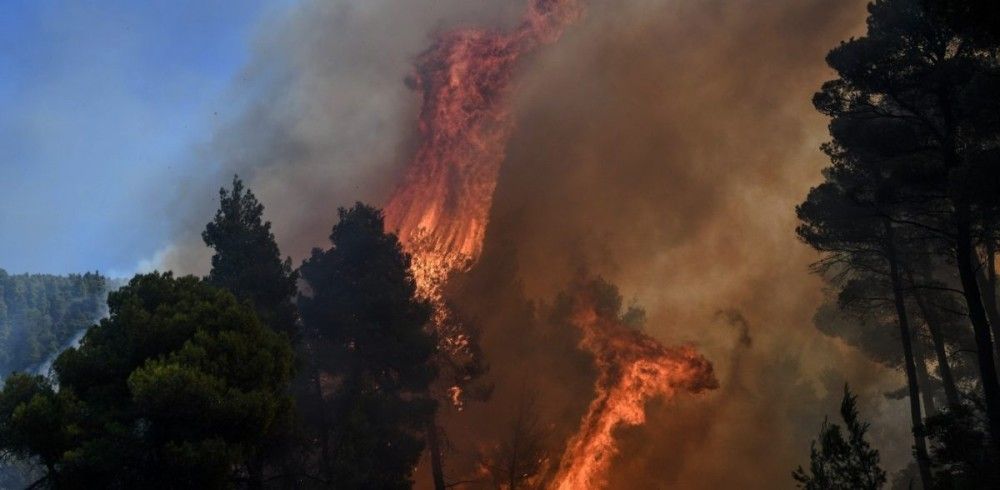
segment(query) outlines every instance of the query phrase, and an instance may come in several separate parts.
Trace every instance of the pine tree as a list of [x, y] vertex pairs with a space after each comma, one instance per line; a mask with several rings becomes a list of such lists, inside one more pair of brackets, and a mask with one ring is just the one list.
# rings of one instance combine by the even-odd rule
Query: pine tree
[[385, 233], [381, 211], [359, 203], [352, 208], [339, 210], [339, 220], [330, 236], [333, 247], [324, 251], [316, 249], [300, 269], [307, 290], [300, 298], [300, 309], [306, 329], [317, 334], [321, 340], [317, 361], [324, 377], [333, 381], [328, 388], [320, 388], [320, 394], [329, 410], [327, 433], [321, 434], [326, 460], [324, 470], [329, 481], [335, 488], [409, 488], [412, 484], [411, 475], [424, 447], [423, 432], [433, 418], [436, 406], [428, 391], [436, 373], [432, 359], [437, 344], [427, 328], [431, 313], [430, 304], [416, 298], [416, 285], [410, 269], [410, 257], [404, 253], [396, 236]]
[[259, 452], [274, 424], [292, 408], [286, 388], [292, 369], [292, 353], [286, 338], [261, 325], [253, 310], [238, 302], [229, 292], [211, 286], [194, 277], [175, 278], [170, 274], [152, 274], [135, 276], [128, 285], [108, 296], [110, 316], [88, 330], [80, 346], [61, 353], [53, 366], [59, 385], [58, 393], [49, 379], [21, 375], [9, 377], [0, 398], [0, 448], [5, 454], [38, 459], [46, 465], [46, 485], [61, 488], [219, 488], [233, 486], [239, 477], [234, 468], [250, 455]]
[[215, 250], [212, 260], [212, 269], [207, 279], [210, 284], [231, 291], [240, 301], [250, 301], [262, 323], [277, 331], [283, 332], [294, 338], [297, 315], [293, 299], [297, 291], [297, 273], [292, 270], [290, 257], [282, 260], [271, 227], [271, 223], [263, 220], [264, 207], [238, 177], [234, 176], [231, 190], [220, 189], [220, 206], [213, 221], [208, 223], [202, 235], [204, 242]]
[[812, 442], [810, 450], [810, 464], [808, 470], [799, 467], [791, 474], [799, 487], [808, 490], [877, 490], [887, 482], [886, 474], [880, 467], [879, 452], [864, 439], [871, 424], [860, 420], [856, 405], [857, 397], [850, 392], [849, 388], [845, 385], [843, 398], [840, 409], [840, 414], [845, 424], [846, 434], [839, 425], [824, 420], [818, 439]]

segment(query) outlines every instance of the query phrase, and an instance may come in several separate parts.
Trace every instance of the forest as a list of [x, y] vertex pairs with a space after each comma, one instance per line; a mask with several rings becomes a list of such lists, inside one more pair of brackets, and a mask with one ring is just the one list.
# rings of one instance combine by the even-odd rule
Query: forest
[[[418, 148], [403, 182], [384, 208], [360, 202], [322, 215], [329, 238], [297, 263], [280, 246], [264, 203], [238, 174], [218, 191], [214, 215], [201, 218], [200, 245], [210, 257], [210, 270], [194, 275], [159, 269], [119, 280], [94, 272], [64, 276], [0, 272], [0, 488], [485, 489], [645, 488], [652, 483], [613, 473], [648, 436], [637, 429], [671, 413], [671, 403], [691, 403], [738, 386], [741, 356], [755, 348], [756, 329], [738, 309], [716, 309], [716, 322], [738, 333], [727, 365], [699, 352], [697, 342], [662, 344], [648, 311], [599, 271], [581, 266], [554, 296], [529, 295], [522, 270], [519, 245], [486, 230], [508, 134], [504, 99], [517, 57], [555, 39], [578, 15], [576, 1], [537, 1], [511, 34], [480, 31], [442, 36], [418, 61], [418, 71], [405, 81], [422, 95]], [[1000, 489], [1000, 8], [985, 0], [873, 0], [861, 33], [827, 49], [828, 81], [815, 88], [812, 105], [829, 129], [821, 148], [826, 166], [794, 209], [794, 238], [815, 253], [809, 272], [822, 282], [824, 300], [812, 306], [812, 329], [895, 375], [899, 388], [879, 395], [838, 379], [839, 411], [811, 413], [804, 423], [816, 430], [810, 447], [800, 447], [799, 465], [787, 467], [785, 486], [810, 490], [887, 489]], [[867, 409], [879, 396], [905, 405], [904, 467], [887, 469], [874, 435], [883, 430]]]
[[[997, 70], [997, 23], [961, 2], [954, 5], [886, 0], [869, 5], [868, 35], [847, 41], [831, 51], [826, 60], [839, 76], [825, 84], [812, 100], [817, 110], [830, 118], [830, 141], [822, 147], [832, 164], [824, 170], [824, 183], [812, 189], [804, 202], [797, 207], [799, 238], [823, 254], [813, 268], [828, 281], [833, 298], [816, 316], [817, 327], [868, 351], [871, 356], [904, 371], [912, 431], [917, 480], [922, 488], [995, 488], [998, 482], [996, 457], [1000, 432], [1000, 385], [997, 380], [997, 330], [1000, 320], [996, 283], [998, 156], [997, 133], [1000, 74]], [[848, 435], [837, 426], [825, 424], [811, 455], [809, 470], [797, 470], [794, 477], [805, 488], [879, 488], [887, 477], [878, 467], [877, 454], [863, 441], [867, 425], [859, 421], [852, 396], [846, 390], [841, 412]], [[889, 343], [872, 340], [885, 335], [898, 341], [899, 349], [884, 350]]]
[[0, 368], [3, 373], [38, 370], [48, 358], [67, 346], [74, 336], [90, 325], [103, 314], [105, 294], [109, 285], [107, 279], [96, 273], [88, 273], [66, 277], [47, 275], [9, 274], [0, 268]]

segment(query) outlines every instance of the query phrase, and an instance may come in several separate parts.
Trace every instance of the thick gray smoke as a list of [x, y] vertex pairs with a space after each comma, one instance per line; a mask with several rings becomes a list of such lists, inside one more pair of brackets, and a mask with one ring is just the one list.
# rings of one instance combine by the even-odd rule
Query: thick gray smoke
[[[888, 470], [898, 469], [909, 459], [909, 436], [900, 403], [881, 396], [901, 386], [899, 373], [882, 370], [852, 349], [819, 333], [810, 321], [823, 296], [820, 282], [807, 271], [815, 256], [794, 238], [794, 206], [817, 181], [825, 161], [817, 146], [825, 139], [825, 122], [810, 106], [811, 95], [831, 74], [823, 62], [827, 50], [864, 27], [864, 0], [591, 0], [586, 17], [559, 42], [525, 62], [515, 93], [517, 128], [502, 170], [481, 270], [515, 269], [527, 299], [550, 300], [583, 268], [607, 278], [648, 311], [647, 332], [668, 344], [693, 343], [714, 362], [723, 387], [715, 393], [652, 406], [647, 425], [622, 433], [624, 447], [611, 479], [616, 488], [790, 488], [789, 471], [802, 462], [825, 414], [835, 414], [844, 381], [857, 391]], [[200, 153], [210, 177], [193, 176], [178, 202], [187, 219], [178, 225], [181, 238], [163, 264], [187, 272], [204, 272], [207, 254], [196, 234], [211, 217], [216, 189], [238, 170], [265, 204], [283, 251], [300, 260], [312, 246], [324, 246], [338, 206], [361, 200], [381, 205], [392, 188], [411, 149], [418, 99], [403, 85], [413, 60], [437, 30], [468, 24], [502, 26], [515, 20], [524, 2], [513, 0], [340, 0], [308, 3], [263, 29], [251, 64], [236, 85], [232, 103], [241, 110]], [[521, 355], [499, 350], [489, 363], [515, 365]], [[511, 381], [519, 368], [497, 369], [497, 384]], [[496, 400], [496, 407], [512, 406], [512, 400]]]

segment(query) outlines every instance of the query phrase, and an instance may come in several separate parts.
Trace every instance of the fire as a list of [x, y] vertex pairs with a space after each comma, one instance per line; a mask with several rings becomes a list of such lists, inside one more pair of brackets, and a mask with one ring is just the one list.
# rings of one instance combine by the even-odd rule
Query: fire
[[[469, 269], [481, 253], [498, 175], [513, 124], [507, 101], [516, 65], [521, 57], [543, 44], [554, 42], [581, 13], [580, 0], [532, 0], [518, 27], [508, 32], [485, 29], [463, 29], [443, 34], [417, 60], [415, 72], [407, 82], [422, 95], [418, 129], [421, 143], [407, 169], [404, 177], [385, 207], [386, 228], [395, 231], [412, 258], [412, 267], [420, 294], [432, 302], [435, 311], [433, 321], [443, 354], [452, 360], [472, 357], [470, 338], [444, 302], [442, 288], [451, 273]], [[610, 320], [598, 318], [593, 307], [581, 300], [574, 324], [584, 332], [581, 347], [593, 353], [600, 371], [596, 386], [597, 394], [577, 434], [569, 441], [551, 489], [596, 488], [605, 484], [606, 472], [617, 450], [613, 432], [618, 426], [643, 424], [645, 403], [655, 396], [670, 396], [680, 390], [696, 393], [717, 386], [709, 362], [689, 348], [669, 349], [647, 336]], [[462, 389], [457, 384], [447, 390], [453, 405], [461, 408]]]
[[414, 273], [422, 292], [433, 299], [450, 272], [468, 268], [480, 255], [499, 169], [505, 155], [505, 146], [513, 127], [506, 100], [516, 64], [521, 57], [542, 44], [555, 41], [569, 23], [578, 17], [580, 10], [576, 0], [533, 0], [518, 27], [510, 32], [481, 29], [463, 29], [443, 34], [417, 61], [415, 72], [408, 82], [423, 95], [418, 127], [421, 144], [407, 169], [404, 179], [385, 207], [387, 229], [397, 230], [401, 240], [413, 256]]
[[613, 431], [621, 427], [639, 425], [645, 422], [645, 404], [655, 397], [670, 397], [682, 390], [693, 394], [718, 387], [711, 363], [689, 347], [667, 348], [649, 336], [622, 324], [616, 319], [602, 318], [597, 312], [591, 299], [582, 293], [576, 300], [572, 323], [583, 332], [580, 346], [594, 355], [599, 374], [595, 385], [596, 395], [581, 423], [579, 430], [570, 440], [563, 455], [558, 473], [549, 488], [555, 490], [567, 490], [604, 487], [612, 459], [618, 450]]
[[[452, 272], [468, 269], [480, 255], [500, 166], [505, 156], [505, 146], [513, 127], [506, 101], [515, 66], [520, 57], [544, 43], [554, 42], [562, 33], [563, 28], [579, 16], [580, 10], [576, 0], [532, 0], [518, 27], [510, 32], [481, 29], [463, 29], [443, 34], [417, 61], [415, 72], [407, 82], [423, 96], [418, 128], [421, 144], [409, 165], [403, 180], [385, 206], [386, 229], [395, 230], [412, 258], [412, 268], [420, 294], [434, 304], [434, 322], [442, 353], [454, 360], [472, 358], [469, 335], [443, 302], [442, 287]], [[454, 405], [461, 407], [460, 396], [452, 394]]]

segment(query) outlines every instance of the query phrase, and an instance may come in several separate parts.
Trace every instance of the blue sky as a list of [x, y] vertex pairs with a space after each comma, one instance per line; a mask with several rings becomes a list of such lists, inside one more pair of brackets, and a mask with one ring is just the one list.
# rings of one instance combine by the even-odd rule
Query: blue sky
[[170, 241], [170, 222], [162, 216], [175, 184], [162, 176], [181, 173], [200, 163], [190, 157], [193, 148], [208, 141], [219, 119], [233, 110], [223, 105], [225, 95], [248, 60], [257, 29], [264, 20], [279, 13], [291, 3], [260, 0], [63, 1], [5, 0], [0, 8], [0, 268], [13, 272], [65, 273], [92, 270], [127, 273]]

